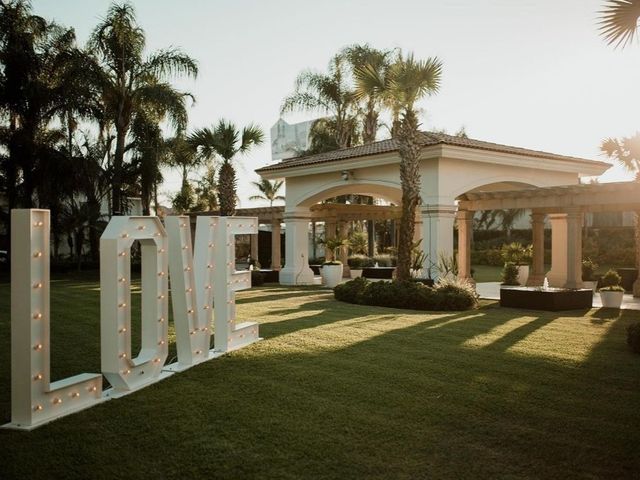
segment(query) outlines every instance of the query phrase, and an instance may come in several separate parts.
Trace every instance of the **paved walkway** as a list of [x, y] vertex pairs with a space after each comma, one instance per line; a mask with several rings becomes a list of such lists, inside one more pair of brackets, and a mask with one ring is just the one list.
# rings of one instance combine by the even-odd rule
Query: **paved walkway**
[[[500, 286], [500, 282], [485, 282], [476, 284], [476, 289], [481, 298], [499, 300], [500, 296], [499, 292]], [[640, 298], [635, 298], [630, 294], [625, 294], [623, 298], [621, 309], [640, 310]], [[602, 307], [602, 305], [599, 294], [595, 293], [593, 300], [593, 307], [598, 308]]]

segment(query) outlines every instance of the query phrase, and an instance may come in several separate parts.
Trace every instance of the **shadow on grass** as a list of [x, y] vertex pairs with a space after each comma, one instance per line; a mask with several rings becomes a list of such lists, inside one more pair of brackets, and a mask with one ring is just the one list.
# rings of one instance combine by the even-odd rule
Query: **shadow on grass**
[[[97, 478], [118, 475], [141, 478], [158, 471], [167, 478], [215, 476], [229, 478], [526, 478], [632, 478], [640, 465], [638, 450], [640, 431], [636, 406], [640, 401], [640, 361], [623, 349], [623, 328], [640, 314], [628, 311], [600, 326], [559, 314], [535, 312], [536, 319], [512, 331], [497, 349], [466, 348], [465, 341], [532, 312], [489, 306], [466, 312], [418, 312], [344, 304], [329, 300], [318, 300], [314, 291], [312, 299], [298, 307], [279, 310], [295, 318], [261, 324], [265, 341], [194, 368], [131, 395], [60, 420], [28, 434], [0, 431], [0, 478], [53, 478], [69, 476]], [[577, 336], [585, 327], [604, 332], [600, 341], [580, 366], [539, 356], [534, 346], [525, 354], [505, 351], [506, 344], [514, 344], [555, 319]], [[311, 330], [316, 326], [338, 323], [359, 328]], [[122, 448], [124, 443], [134, 440], [135, 449]], [[279, 336], [298, 332], [285, 342]], [[336, 332], [343, 343], [336, 349]], [[273, 312], [265, 305], [265, 317]], [[117, 468], [109, 459], [119, 459]]]

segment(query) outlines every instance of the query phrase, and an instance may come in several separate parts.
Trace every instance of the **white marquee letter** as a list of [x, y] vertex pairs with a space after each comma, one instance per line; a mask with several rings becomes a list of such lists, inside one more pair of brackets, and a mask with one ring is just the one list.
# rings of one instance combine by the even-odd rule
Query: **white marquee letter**
[[50, 217], [48, 210], [20, 209], [11, 211], [11, 372], [11, 422], [6, 428], [31, 429], [60, 417], [91, 406], [102, 401], [102, 375], [85, 373], [54, 382], [50, 382], [50, 284], [49, 280], [50, 244], [49, 239]]
[[[160, 379], [163, 366], [168, 354], [168, 244], [166, 232], [157, 217], [112, 217], [100, 240], [101, 330], [101, 346], [102, 372], [113, 387], [110, 396], [119, 396], [141, 388]], [[137, 357], [131, 357], [131, 317], [130, 264], [131, 246], [135, 240], [140, 242], [142, 256], [141, 315], [141, 349]]]
[[219, 218], [202, 216], [197, 218], [196, 231], [196, 241], [192, 251], [190, 220], [189, 216], [168, 216], [165, 220], [171, 254], [169, 260], [171, 293], [178, 359], [178, 363], [167, 366], [164, 370], [179, 371], [214, 357], [210, 352], [211, 322], [213, 311], [214, 253], [214, 234]]
[[235, 323], [235, 291], [251, 288], [251, 271], [239, 272], [235, 270], [235, 235], [242, 234], [253, 234], [258, 233], [258, 223], [257, 218], [245, 217], [219, 217], [218, 226], [215, 230], [215, 242], [214, 257], [216, 268], [214, 288], [215, 318], [214, 346], [216, 351], [223, 352], [234, 350], [259, 340], [258, 327], [256, 322]]

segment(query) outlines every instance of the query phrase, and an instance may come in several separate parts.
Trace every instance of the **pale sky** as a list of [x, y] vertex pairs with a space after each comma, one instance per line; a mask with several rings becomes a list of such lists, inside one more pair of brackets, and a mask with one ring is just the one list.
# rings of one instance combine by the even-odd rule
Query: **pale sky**
[[[190, 110], [190, 128], [208, 126], [225, 117], [241, 127], [254, 121], [268, 134], [264, 145], [241, 159], [239, 193], [242, 207], [259, 205], [246, 199], [254, 193], [248, 182], [259, 179], [253, 170], [270, 162], [269, 128], [277, 121], [282, 99], [293, 90], [295, 76], [306, 67], [324, 71], [331, 56], [347, 44], [368, 43], [380, 49], [399, 47], [421, 58], [438, 56], [444, 65], [441, 91], [423, 102], [423, 129], [443, 128], [452, 133], [464, 126], [469, 136], [477, 139], [604, 161], [598, 147], [605, 137], [630, 136], [640, 128], [640, 46], [637, 42], [621, 51], [608, 47], [598, 34], [596, 22], [603, 0], [449, 0], [445, 1], [373, 0], [343, 1], [265, 0], [134, 0], [138, 21], [147, 34], [148, 51], [171, 46], [180, 47], [199, 62], [199, 79], [178, 84], [195, 95], [198, 103]], [[75, 28], [81, 45], [110, 5], [109, 0], [34, 0], [34, 13]], [[163, 192], [168, 193], [179, 189], [179, 174], [167, 172]], [[604, 174], [603, 181], [622, 180], [625, 173], [617, 167]], [[292, 122], [319, 116], [302, 114], [284, 117]]]

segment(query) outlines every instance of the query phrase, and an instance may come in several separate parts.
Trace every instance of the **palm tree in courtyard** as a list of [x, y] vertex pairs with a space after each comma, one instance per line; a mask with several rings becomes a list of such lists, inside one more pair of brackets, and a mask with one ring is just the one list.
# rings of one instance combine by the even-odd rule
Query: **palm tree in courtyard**
[[439, 59], [416, 60], [412, 54], [404, 56], [400, 53], [398, 58], [391, 66], [383, 79], [380, 79], [374, 69], [362, 68], [361, 77], [365, 78], [369, 74], [371, 83], [377, 83], [377, 90], [397, 118], [396, 123], [392, 129], [393, 135], [397, 141], [400, 157], [400, 177], [402, 193], [402, 210], [400, 222], [397, 265], [397, 279], [402, 280], [410, 279], [412, 249], [415, 227], [415, 213], [420, 201], [421, 181], [419, 167], [419, 157], [421, 149], [419, 125], [415, 103], [426, 96], [437, 92], [440, 86], [442, 65]]
[[234, 124], [221, 119], [215, 127], [196, 130], [189, 138], [189, 143], [195, 148], [202, 159], [212, 159], [218, 156], [222, 159], [218, 174], [218, 200], [221, 216], [231, 216], [235, 214], [237, 195], [236, 188], [237, 184], [235, 169], [233, 165], [233, 159], [239, 154], [245, 154], [254, 146], [262, 144], [264, 139], [264, 132], [257, 126], [252, 124], [246, 127], [240, 132]]
[[[352, 66], [355, 82], [355, 97], [364, 103], [363, 109], [362, 136], [363, 143], [367, 144], [375, 141], [377, 132], [380, 125], [379, 119], [380, 111], [384, 98], [379, 87], [384, 82], [383, 78], [388, 71], [392, 61], [393, 51], [381, 51], [366, 45], [354, 45], [344, 48], [341, 54], [346, 57]], [[375, 78], [374, 82], [367, 81]]]
[[285, 197], [281, 195], [278, 195], [278, 192], [285, 182], [282, 180], [277, 180], [272, 182], [266, 179], [262, 179], [258, 182], [252, 182], [252, 185], [256, 187], [256, 189], [260, 191], [260, 194], [249, 197], [249, 200], [253, 201], [258, 200], [265, 200], [269, 202], [272, 208], [275, 200], [284, 201]]
[[198, 72], [196, 61], [176, 48], [158, 51], [147, 57], [143, 57], [146, 41], [144, 31], [137, 25], [134, 9], [130, 4], [114, 4], [109, 8], [106, 18], [101, 21], [92, 33], [89, 43], [90, 50], [98, 57], [102, 70], [100, 84], [104, 106], [105, 123], [113, 126], [116, 131], [116, 144], [112, 162], [112, 205], [113, 213], [122, 212], [123, 208], [124, 158], [128, 147], [126, 142], [134, 119], [138, 114], [149, 114], [162, 119], [167, 118], [176, 128], [185, 128], [187, 121], [185, 102], [190, 95], [177, 90], [166, 81], [170, 78], [176, 76], [196, 77]]
[[336, 55], [330, 62], [328, 75], [307, 70], [300, 73], [295, 82], [295, 92], [284, 99], [281, 109], [281, 113], [296, 111], [315, 111], [330, 115], [331, 125], [337, 148], [343, 148], [351, 146], [357, 125], [357, 102], [355, 95], [348, 82], [347, 61], [340, 55]]
[[[640, 16], [640, 0], [609, 0], [601, 12], [600, 30], [607, 43], [624, 48], [633, 40], [637, 33]], [[615, 159], [629, 171], [635, 174], [635, 181], [640, 183], [640, 132], [633, 136], [620, 139], [609, 138], [602, 143], [601, 150], [611, 158]], [[635, 212], [635, 252], [636, 266], [640, 271], [640, 212]], [[633, 295], [639, 298], [640, 294], [640, 278], [633, 283]]]

